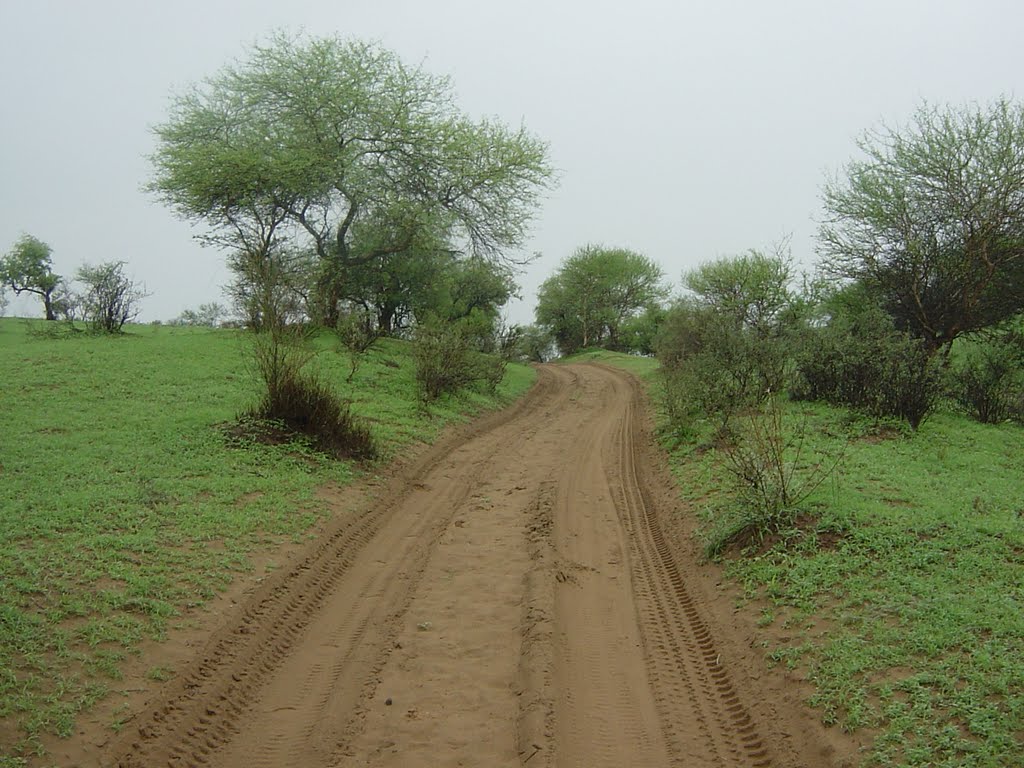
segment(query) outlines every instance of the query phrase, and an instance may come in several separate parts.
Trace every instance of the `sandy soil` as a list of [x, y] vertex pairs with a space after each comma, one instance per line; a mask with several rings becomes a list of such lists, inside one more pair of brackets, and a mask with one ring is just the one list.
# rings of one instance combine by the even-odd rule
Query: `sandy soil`
[[848, 764], [850, 747], [819, 727], [784, 677], [767, 674], [748, 627], [676, 529], [675, 494], [658, 463], [645, 421], [640, 387], [627, 374], [597, 365], [545, 366], [531, 395], [506, 412], [488, 417], [425, 453], [354, 512], [338, 515], [313, 543], [239, 602], [176, 677], [157, 691], [115, 740], [98, 748], [86, 733], [63, 756], [87, 766], [305, 766], [819, 766]]

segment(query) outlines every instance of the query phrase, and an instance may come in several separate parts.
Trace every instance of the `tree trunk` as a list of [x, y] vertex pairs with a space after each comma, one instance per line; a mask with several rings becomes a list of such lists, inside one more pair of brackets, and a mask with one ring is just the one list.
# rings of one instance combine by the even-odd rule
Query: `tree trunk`
[[57, 319], [52, 298], [52, 291], [44, 291], [42, 295], [46, 320], [52, 321]]

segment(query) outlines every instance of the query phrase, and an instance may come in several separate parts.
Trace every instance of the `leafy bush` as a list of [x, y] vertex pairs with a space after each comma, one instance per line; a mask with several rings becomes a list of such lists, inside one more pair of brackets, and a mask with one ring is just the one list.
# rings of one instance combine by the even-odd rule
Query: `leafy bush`
[[503, 379], [507, 363], [506, 357], [478, 352], [473, 349], [476, 338], [473, 330], [460, 323], [425, 322], [418, 325], [413, 340], [413, 353], [416, 364], [416, 378], [422, 401], [431, 402], [446, 394], [451, 394], [476, 384], [482, 384], [492, 393]]
[[934, 408], [941, 393], [940, 366], [931, 357], [923, 342], [895, 329], [891, 319], [882, 309], [869, 304], [839, 306], [826, 326], [805, 331], [796, 356], [796, 376], [790, 392], [795, 399], [817, 400], [860, 409], [876, 417], [892, 417], [906, 420], [915, 430]]
[[169, 325], [195, 326], [218, 327], [229, 312], [217, 302], [203, 303], [196, 310], [188, 309], [184, 310], [180, 316], [170, 321]]
[[354, 308], [340, 314], [335, 329], [341, 346], [349, 353], [350, 370], [346, 381], [351, 382], [360, 366], [365, 354], [377, 341], [382, 335], [382, 331], [376, 323], [373, 314], [366, 310]]
[[661, 326], [656, 345], [658, 357], [664, 369], [666, 394], [672, 398], [672, 403], [665, 402], [671, 419], [697, 413], [718, 418], [724, 428], [737, 410], [762, 403], [770, 394], [783, 389], [788, 365], [788, 336], [783, 331], [767, 333], [737, 323], [734, 318], [710, 308], [683, 302], [668, 313]]
[[969, 348], [961, 362], [952, 369], [950, 376], [952, 394], [960, 405], [975, 419], [983, 423], [999, 423], [1009, 419], [1024, 420], [1024, 351], [1018, 338], [1011, 334], [1005, 334]]
[[77, 299], [83, 318], [95, 331], [105, 333], [119, 333], [125, 324], [138, 316], [142, 299], [146, 297], [145, 291], [124, 273], [125, 261], [116, 261], [101, 264], [97, 266], [85, 265], [76, 272], [76, 279], [84, 285], [85, 290]]

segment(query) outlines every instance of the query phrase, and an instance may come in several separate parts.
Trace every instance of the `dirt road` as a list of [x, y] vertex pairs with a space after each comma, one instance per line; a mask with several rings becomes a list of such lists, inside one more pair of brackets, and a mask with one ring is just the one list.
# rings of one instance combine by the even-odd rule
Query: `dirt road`
[[601, 366], [544, 367], [533, 393], [513, 409], [480, 422], [469, 433], [429, 451], [364, 510], [336, 522], [293, 566], [274, 575], [211, 637], [203, 652], [131, 724], [100, 764], [124, 766], [305, 766], [718, 766], [821, 765], [821, 756], [801, 754], [786, 723], [759, 721], [758, 693], [737, 685], [725, 640], [688, 586], [684, 571], [662, 534], [645, 460], [648, 440], [639, 415], [640, 391], [627, 375]]

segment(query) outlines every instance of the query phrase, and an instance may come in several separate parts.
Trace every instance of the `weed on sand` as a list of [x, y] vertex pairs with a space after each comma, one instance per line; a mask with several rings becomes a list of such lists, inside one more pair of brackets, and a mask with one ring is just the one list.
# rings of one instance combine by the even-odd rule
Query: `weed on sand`
[[[167, 327], [130, 327], [123, 336], [46, 338], [30, 332], [39, 324], [0, 319], [0, 647], [0, 765], [16, 765], [25, 756], [39, 751], [42, 734], [70, 735], [76, 714], [94, 704], [118, 683], [122, 663], [145, 638], [163, 638], [171, 622], [225, 588], [237, 574], [251, 569], [251, 555], [302, 536], [327, 511], [315, 492], [323, 483], [348, 483], [361, 469], [351, 463], [330, 460], [297, 441], [274, 445], [227, 438], [225, 428], [256, 399], [259, 391], [245, 363], [246, 336], [241, 332]], [[348, 357], [329, 336], [316, 341], [321, 350], [314, 363], [368, 424], [385, 457], [396, 457], [416, 442], [433, 440], [446, 425], [510, 400], [530, 387], [535, 373], [524, 366], [512, 366], [496, 397], [476, 393], [445, 399], [425, 413], [416, 394], [412, 359], [404, 342], [383, 340], [370, 351], [350, 384]], [[172, 671], [153, 667], [162, 678]]]

